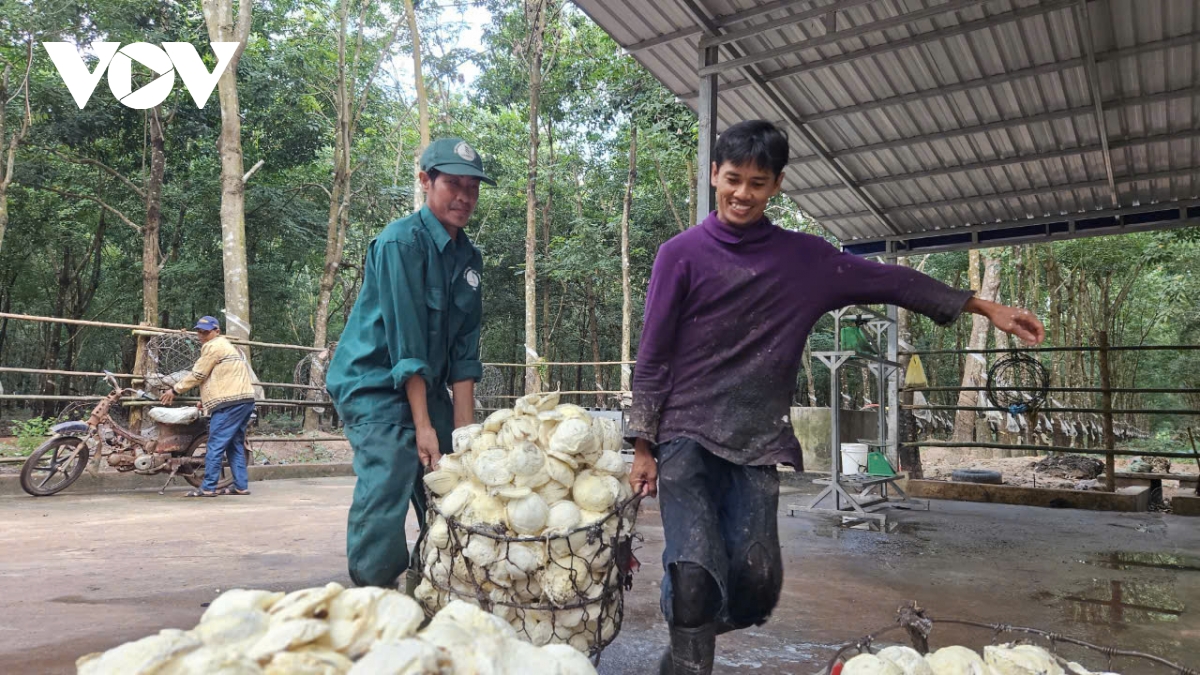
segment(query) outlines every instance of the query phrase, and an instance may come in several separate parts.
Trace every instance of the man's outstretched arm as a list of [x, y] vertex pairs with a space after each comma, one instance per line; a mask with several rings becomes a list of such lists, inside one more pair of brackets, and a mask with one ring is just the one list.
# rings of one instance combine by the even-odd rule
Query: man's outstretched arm
[[955, 289], [923, 273], [905, 266], [882, 264], [845, 252], [839, 252], [830, 245], [826, 261], [829, 271], [825, 312], [855, 304], [891, 304], [928, 316], [940, 325], [947, 325], [965, 311], [986, 317], [997, 329], [1015, 336], [1031, 345], [1039, 344], [1045, 339], [1044, 327], [1034, 314], [1026, 309], [1011, 307], [974, 297], [974, 291]]

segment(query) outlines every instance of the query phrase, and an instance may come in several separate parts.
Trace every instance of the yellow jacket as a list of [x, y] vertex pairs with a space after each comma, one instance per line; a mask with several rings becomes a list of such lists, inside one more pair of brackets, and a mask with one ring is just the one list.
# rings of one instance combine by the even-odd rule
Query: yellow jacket
[[178, 393], [183, 393], [199, 384], [201, 401], [207, 415], [222, 408], [255, 400], [250, 370], [241, 352], [224, 336], [219, 336], [202, 345], [201, 355], [190, 373], [172, 388]]

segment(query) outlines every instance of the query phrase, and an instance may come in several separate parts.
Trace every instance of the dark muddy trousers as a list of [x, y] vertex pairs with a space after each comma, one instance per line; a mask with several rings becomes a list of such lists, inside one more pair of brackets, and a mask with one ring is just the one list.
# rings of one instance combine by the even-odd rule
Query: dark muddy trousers
[[743, 628], [764, 623], [779, 600], [783, 579], [777, 520], [779, 481], [775, 466], [741, 466], [719, 458], [691, 439], [679, 438], [657, 447], [659, 501], [665, 534], [664, 567], [661, 608], [669, 626], [693, 627], [716, 621], [720, 631]]
[[363, 423], [347, 426], [345, 431], [354, 451], [353, 464], [357, 478], [347, 524], [347, 554], [350, 578], [358, 586], [394, 586], [398, 577], [409, 565], [409, 552], [405, 524], [410, 500], [422, 524], [425, 511], [425, 494], [422, 484], [422, 468], [419, 463], [414, 430], [398, 424]]

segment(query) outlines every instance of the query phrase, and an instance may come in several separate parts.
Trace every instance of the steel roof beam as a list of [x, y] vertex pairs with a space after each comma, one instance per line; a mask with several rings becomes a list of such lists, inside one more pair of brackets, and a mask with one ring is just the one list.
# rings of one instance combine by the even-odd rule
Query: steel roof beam
[[[980, 233], [999, 230], [1045, 225], [1067, 221], [1072, 223], [1108, 217], [1122, 217], [1171, 210], [1179, 210], [1179, 220], [1187, 220], [1189, 209], [1200, 208], [1200, 199], [1185, 200], [1118, 208], [1047, 215], [1031, 218], [991, 223], [983, 223], [908, 233], [897, 236], [876, 237], [848, 240], [842, 243], [849, 245], [869, 244], [887, 241], [912, 240], [950, 235], [971, 234], [976, 235]], [[827, 218], [832, 222], [836, 222], [837, 218]]]
[[1075, 9], [1075, 24], [1081, 43], [1084, 47], [1086, 59], [1085, 66], [1089, 96], [1093, 104], [1095, 119], [1103, 151], [1103, 158], [1113, 206], [1119, 206], [1119, 198], [1114, 177], [1114, 171], [1109, 142], [1098, 70], [1089, 14], [1086, 0], [1078, 0]]
[[[1056, 159], [1103, 151], [1103, 146], [1099, 144], [1060, 149], [1048, 152], [999, 158], [982, 162], [958, 165], [904, 174], [899, 174], [860, 181], [860, 186], [867, 187], [935, 177], [970, 171], [992, 169], [1017, 164]], [[1200, 128], [1178, 132], [1144, 137], [1123, 139], [1110, 144], [1109, 149], [1114, 150], [1142, 146], [1157, 143], [1200, 138]], [[798, 197], [820, 194], [832, 190], [845, 189], [839, 184], [798, 189], [786, 192], [789, 196]]]
[[[880, 208], [855, 181], [854, 177], [831, 156], [828, 150], [808, 127], [803, 120], [770, 83], [766, 82], [757, 68], [750, 66], [743, 68], [748, 79], [754, 82], [756, 87], [767, 100], [795, 129], [804, 141], [823, 161], [826, 165], [871, 213], [891, 232], [900, 233], [899, 228], [886, 217]], [[698, 6], [695, 0], [679, 0], [699, 25], [703, 26], [707, 35], [719, 35], [723, 30]], [[736, 59], [742, 56], [742, 51], [735, 43], [722, 46]], [[701, 172], [707, 168], [700, 167]]]
[[[1200, 227], [1200, 217], [1196, 217], [1197, 204], [1193, 201], [1161, 203], [1148, 207], [1110, 209], [944, 229], [898, 236], [846, 241], [842, 246], [861, 255], [886, 255], [888, 250], [894, 248], [902, 255], [912, 255], [981, 248], [1034, 244], [1099, 236]], [[1162, 214], [1157, 218], [1130, 218], [1141, 214]], [[1112, 224], [1102, 224], [1102, 220], [1112, 220]], [[863, 249], [876, 249], [870, 253]], [[1086, 227], [1079, 227], [1090, 220]]]
[[696, 36], [702, 35], [703, 31], [699, 29], [689, 27], [632, 44], [624, 48], [627, 53], [633, 54], [676, 41]]
[[750, 26], [739, 30], [730, 31], [718, 36], [706, 36], [700, 39], [700, 47], [717, 46], [732, 43], [744, 39], [761, 35], [769, 31], [801, 23], [807, 20], [824, 17], [830, 14], [879, 1], [877, 0], [840, 0], [829, 5], [816, 7], [794, 14], [774, 19], [768, 23]]
[[[1041, 186], [1006, 192], [973, 195], [959, 198], [902, 205], [884, 209], [884, 215], [906, 213], [934, 209], [966, 206], [982, 202], [1009, 199], [1013, 199], [1065, 192], [1077, 189], [1102, 188], [1108, 187], [1108, 181], [1100, 180]], [[1187, 175], [1200, 174], [1200, 166], [1126, 176], [1116, 176], [1114, 182], [1119, 185], [1128, 184]], [[813, 215], [819, 220], [826, 219], [836, 222], [842, 219], [858, 218], [874, 215], [872, 211], [837, 214], [833, 217]]]
[[[718, 27], [728, 27], [773, 12], [803, 6], [811, 6], [815, 0], [778, 0], [766, 4], [726, 15], [716, 17], [712, 20]], [[634, 53], [679, 40], [704, 35], [704, 30], [699, 27], [689, 27], [632, 44], [624, 49], [629, 53]], [[877, 0], [861, 0], [871, 2]]]
[[[1094, 114], [1094, 105], [1089, 105], [1072, 108], [955, 129], [908, 137], [872, 144], [848, 148], [831, 152], [833, 157], [838, 158], [899, 148], [921, 143], [948, 140], [974, 134], [1005, 130], [1012, 128]], [[1200, 95], [1200, 86], [1147, 95], [1109, 101], [1102, 104], [1109, 110], [1114, 110], [1172, 100]], [[817, 162], [815, 157], [801, 157], [790, 161], [788, 166], [795, 166]]]
[[[1015, 190], [1007, 192], [995, 192], [988, 195], [975, 195], [944, 200], [940, 202], [926, 202], [918, 204], [906, 204], [883, 212], [891, 214], [904, 214], [931, 209], [946, 209], [981, 202], [990, 202], [999, 199], [1016, 199], [1077, 190], [1086, 190], [1092, 187], [1109, 187], [1108, 179], [1083, 181], [1076, 183], [1030, 187], [1024, 190]], [[1190, 167], [1180, 169], [1116, 177], [1112, 183], [1124, 185], [1165, 178], [1173, 178], [1200, 173], [1200, 167]]]
[[848, 39], [907, 25], [914, 22], [984, 4], [990, 0], [952, 0], [952, 1], [886, 19], [865, 24], [822, 36], [743, 56], [701, 69], [700, 75], [720, 73], [807, 50], [838, 43]]

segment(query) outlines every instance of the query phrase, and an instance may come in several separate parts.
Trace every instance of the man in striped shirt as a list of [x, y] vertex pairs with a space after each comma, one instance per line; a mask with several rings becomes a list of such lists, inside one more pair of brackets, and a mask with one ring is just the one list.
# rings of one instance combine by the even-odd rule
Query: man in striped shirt
[[[200, 408], [210, 417], [204, 480], [201, 488], [188, 492], [186, 497], [213, 497], [219, 494], [234, 495], [249, 495], [245, 440], [246, 430], [255, 408], [255, 396], [250, 369], [243, 354], [221, 333], [218, 320], [206, 315], [197, 322], [195, 329], [202, 345], [201, 356], [188, 375], [161, 396], [163, 404], [171, 405], [177, 393], [182, 393], [199, 385], [201, 398]], [[223, 458], [228, 455], [234, 485], [218, 493], [216, 487], [221, 475]]]

